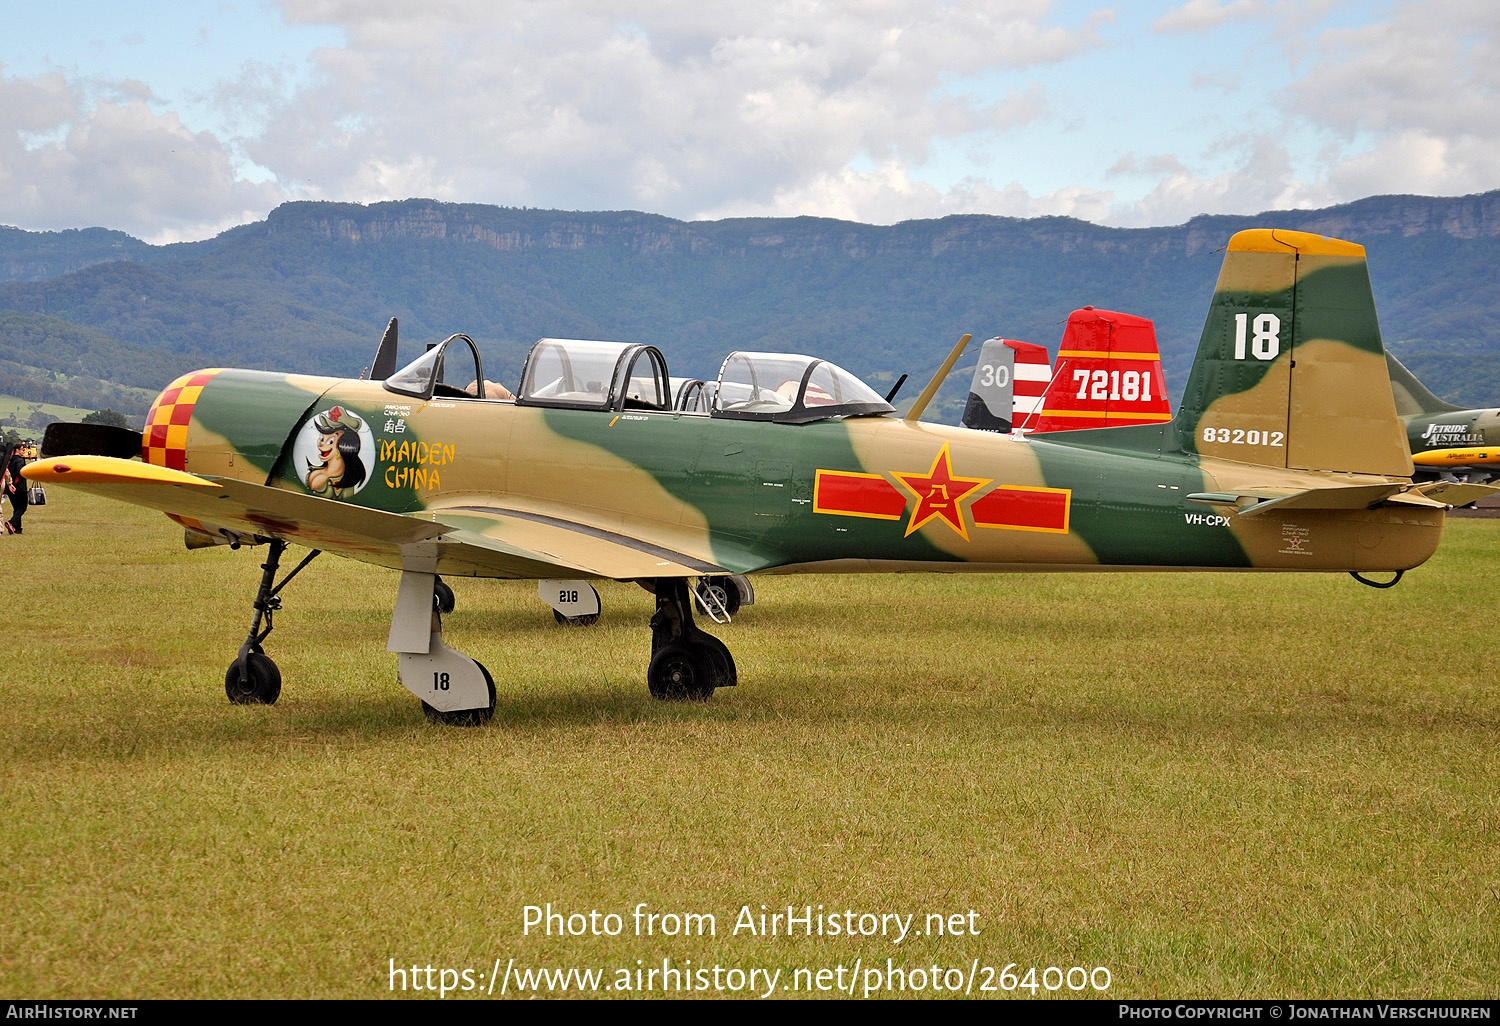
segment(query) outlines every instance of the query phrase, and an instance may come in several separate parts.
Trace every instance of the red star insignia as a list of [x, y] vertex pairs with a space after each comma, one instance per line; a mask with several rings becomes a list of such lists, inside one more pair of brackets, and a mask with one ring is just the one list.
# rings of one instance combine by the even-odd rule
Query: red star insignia
[[953, 476], [948, 446], [946, 442], [935, 458], [931, 468], [926, 475], [895, 472], [891, 474], [919, 500], [904, 533], [908, 536], [933, 519], [940, 517], [967, 541], [968, 534], [960, 502], [968, 496], [993, 480]]

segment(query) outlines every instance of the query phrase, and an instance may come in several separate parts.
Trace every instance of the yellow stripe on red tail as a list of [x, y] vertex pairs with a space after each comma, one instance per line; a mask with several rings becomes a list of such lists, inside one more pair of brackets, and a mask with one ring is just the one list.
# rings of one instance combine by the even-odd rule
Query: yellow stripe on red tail
[[1122, 313], [1085, 307], [1070, 314], [1050, 383], [1033, 430], [1043, 432], [1161, 423], [1172, 419], [1153, 323], [1147, 319]]

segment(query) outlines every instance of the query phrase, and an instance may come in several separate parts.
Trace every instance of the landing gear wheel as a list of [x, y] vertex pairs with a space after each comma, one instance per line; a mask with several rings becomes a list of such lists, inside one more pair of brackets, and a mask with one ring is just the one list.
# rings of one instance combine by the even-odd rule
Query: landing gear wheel
[[281, 674], [275, 663], [264, 654], [252, 652], [246, 658], [244, 679], [242, 681], [238, 658], [230, 664], [225, 677], [225, 689], [228, 700], [235, 705], [273, 705], [279, 697], [282, 685]]
[[558, 624], [566, 626], [589, 626], [595, 624], [599, 619], [600, 613], [586, 614], [570, 618], [554, 608], [553, 613]]
[[714, 687], [731, 687], [737, 685], [737, 672], [733, 658], [728, 648], [719, 638], [700, 632], [699, 638], [713, 672], [712, 683]]
[[427, 721], [448, 726], [469, 727], [483, 726], [489, 722], [496, 706], [497, 692], [490, 673], [484, 665], [475, 660], [475, 664], [483, 674], [488, 689], [489, 705], [484, 708], [453, 711], [440, 711], [423, 701], [422, 706]]
[[647, 683], [652, 696], [661, 700], [681, 701], [686, 700], [705, 700], [712, 695], [719, 672], [716, 656], [703, 646], [673, 643], [663, 646], [653, 656], [647, 669]]
[[435, 581], [434, 592], [434, 608], [440, 613], [445, 615], [453, 612], [456, 604], [456, 599], [452, 588], [440, 579]]
[[738, 587], [732, 579], [726, 576], [714, 576], [700, 579], [695, 589], [701, 603], [700, 607], [711, 611], [711, 617], [718, 612], [721, 606], [726, 614], [731, 617], [737, 614], [741, 607], [741, 599]]

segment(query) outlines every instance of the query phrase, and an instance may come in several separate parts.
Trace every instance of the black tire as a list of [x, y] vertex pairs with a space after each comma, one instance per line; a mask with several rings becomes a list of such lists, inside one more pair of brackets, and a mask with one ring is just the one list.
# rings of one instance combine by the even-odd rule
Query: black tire
[[671, 701], [705, 700], [713, 694], [718, 670], [712, 661], [712, 655], [702, 647], [668, 643], [654, 654], [648, 666], [647, 675], [648, 688], [655, 699]]
[[718, 607], [712, 601], [716, 597], [728, 616], [735, 616], [741, 608], [741, 599], [738, 587], [732, 578], [723, 576], [701, 578], [695, 588], [701, 599], [702, 607], [717, 612]]
[[238, 658], [230, 664], [225, 677], [226, 696], [233, 705], [274, 705], [281, 693], [282, 681], [280, 671], [272, 660], [263, 654], [252, 652], [247, 656], [245, 679], [241, 681]]
[[556, 622], [561, 625], [568, 626], [589, 626], [598, 622], [600, 613], [586, 614], [570, 618], [554, 608], [553, 612]]
[[456, 604], [455, 594], [450, 586], [440, 580], [436, 580], [434, 588], [434, 607], [440, 613], [445, 615], [453, 612]]
[[732, 655], [726, 645], [719, 638], [706, 634], [702, 634], [702, 644], [714, 673], [713, 683], [715, 688], [737, 686], [737, 672]]
[[488, 689], [489, 703], [487, 708], [452, 711], [440, 711], [425, 702], [422, 703], [425, 717], [430, 722], [447, 726], [466, 727], [484, 726], [492, 719], [497, 699], [497, 692], [490, 673], [484, 665], [475, 660], [475, 664], [482, 672]]

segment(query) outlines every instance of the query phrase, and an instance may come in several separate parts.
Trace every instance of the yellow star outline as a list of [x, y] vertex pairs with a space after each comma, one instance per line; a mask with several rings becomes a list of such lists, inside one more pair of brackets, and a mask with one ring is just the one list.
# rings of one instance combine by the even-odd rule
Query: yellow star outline
[[952, 472], [948, 443], [944, 443], [927, 474], [890, 472], [918, 501], [904, 535], [908, 536], [936, 517], [942, 517], [964, 540], [969, 540], [961, 503], [970, 494], [991, 483], [991, 479], [956, 477]]

